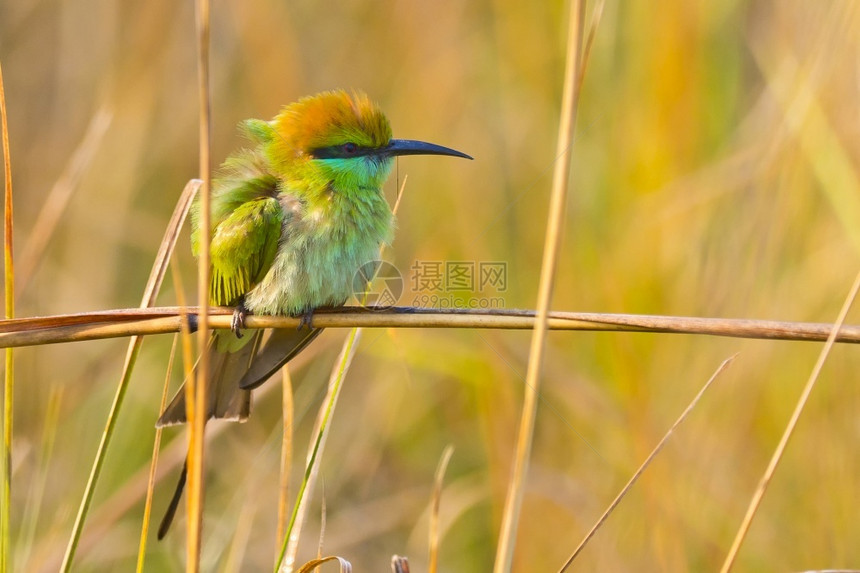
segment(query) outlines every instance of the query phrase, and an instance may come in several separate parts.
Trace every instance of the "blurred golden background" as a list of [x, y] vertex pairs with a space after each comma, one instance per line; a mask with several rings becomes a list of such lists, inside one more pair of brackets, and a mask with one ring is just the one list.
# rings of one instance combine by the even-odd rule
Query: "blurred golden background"
[[[860, 262], [860, 5], [854, 1], [732, 0], [654, 2], [607, 2], [582, 92], [564, 244], [553, 309], [814, 321], [834, 321]], [[555, 146], [564, 58], [567, 8], [563, 2], [347, 1], [336, 3], [263, 1], [214, 3], [212, 39], [213, 156], [217, 162], [242, 144], [234, 125], [245, 117], [269, 118], [300, 96], [338, 87], [363, 89], [385, 109], [397, 137], [421, 139], [470, 152], [475, 162], [404, 158], [397, 165], [400, 180], [409, 175], [390, 258], [407, 277], [416, 261], [506, 262], [505, 307], [534, 308]], [[577, 560], [575, 571], [713, 571], [721, 563], [820, 349], [819, 344], [624, 333], [552, 333], [515, 562], [516, 571], [555, 571], [724, 357], [740, 354]], [[18, 316], [136, 307], [174, 203], [197, 168], [196, 43], [192, 2], [21, 1], [0, 3], [0, 50], [9, 116], [15, 195]], [[384, 570], [393, 553], [409, 556], [415, 571], [425, 570], [428, 508], [436, 465], [447, 443], [455, 447], [442, 500], [441, 570], [486, 571], [493, 560], [519, 416], [530, 333], [448, 330], [374, 330], [365, 332], [334, 421], [299, 559], [315, 556], [322, 495], [327, 509], [323, 554], [341, 554], [359, 570]], [[127, 341], [121, 339], [18, 350], [12, 544], [16, 571], [57, 570], [120, 373]], [[835, 347], [740, 554], [737, 571], [860, 567], [860, 390], [856, 347]], [[247, 424], [210, 427], [203, 570], [266, 570], [275, 556], [281, 399], [278, 383], [269, 382]], [[129, 571], [136, 559], [143, 493], [171, 336], [147, 338], [94, 501], [75, 571]], [[297, 415], [293, 483], [297, 483], [318, 404], [345, 331], [329, 331], [292, 367]], [[184, 515], [168, 539], [148, 544], [148, 570], [180, 570], [184, 559]], [[161, 516], [177, 476], [174, 466], [157, 486], [153, 514]], [[196, 275], [186, 232], [177, 251], [188, 292]], [[185, 433], [166, 431], [165, 446], [181, 461]], [[158, 302], [176, 303], [169, 279]]]

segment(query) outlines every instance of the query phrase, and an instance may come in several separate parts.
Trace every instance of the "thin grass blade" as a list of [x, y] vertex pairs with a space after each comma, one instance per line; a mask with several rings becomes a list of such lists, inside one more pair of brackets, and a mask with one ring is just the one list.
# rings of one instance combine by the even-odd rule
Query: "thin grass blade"
[[429, 558], [428, 573], [436, 573], [438, 568], [439, 528], [439, 516], [444, 478], [448, 465], [453, 454], [454, 449], [453, 445], [448, 444], [443, 452], [438, 465], [435, 477], [429, 528]]
[[[14, 360], [12, 348], [7, 348], [5, 354], [5, 362], [2, 463], [2, 493], [0, 493], [0, 572], [12, 569], [10, 548], [11, 530], [10, 514], [11, 510], [12, 446], [14, 391]], [[7, 114], [3, 81], [2, 67], [0, 67], [0, 122], [2, 126], [2, 138], [4, 173], [4, 275], [5, 297], [5, 319], [14, 319], [14, 277], [13, 244], [13, 213], [11, 159]]]
[[858, 273], [834, 325], [829, 338], [823, 347], [816, 363], [800, 396], [790, 419], [755, 492], [751, 500], [744, 518], [721, 569], [721, 573], [728, 573], [731, 569], [766, 491], [799, 420], [823, 367], [836, 340], [837, 335], [860, 289], [860, 273]]
[[361, 335], [361, 329], [357, 328], [352, 330], [346, 341], [330, 378], [328, 392], [320, 411], [314, 434], [315, 438], [307, 459], [305, 474], [298, 491], [296, 501], [283, 540], [275, 571], [290, 572], [294, 566], [301, 529], [308, 509], [310, 497], [318, 474], [321, 455], [324, 448], [330, 427], [329, 423], [339, 397], [342, 384], [356, 351]]
[[[143, 337], [135, 336], [130, 339], [123, 370], [91, 471], [66, 550], [61, 567], [61, 571], [70, 571], [95, 489], [116, 424], [118, 417]], [[145, 307], [153, 304], [162, 283], [181, 228], [187, 216], [192, 201], [200, 186], [200, 181], [192, 180], [185, 186], [166, 230], [145, 288], [141, 306]]]
[[[280, 467], [277, 530], [276, 540], [283, 539], [287, 518], [287, 507], [289, 496], [289, 479], [293, 455], [293, 431], [294, 411], [292, 383], [289, 370], [289, 365], [285, 365], [282, 369], [282, 406], [283, 432]], [[275, 561], [278, 561], [278, 551], [276, 547]]]
[[560, 573], [566, 571], [606, 520], [637, 481], [653, 460], [663, 448], [675, 431], [694, 408], [706, 391], [719, 376], [736, 358], [737, 354], [724, 360], [670, 428], [626, 484], [586, 535], [561, 568]]
[[549, 311], [561, 242], [568, 188], [572, 146], [579, 92], [578, 82], [582, 60], [581, 49], [585, 3], [578, 0], [573, 0], [569, 7], [568, 42], [565, 77], [556, 153], [557, 159], [555, 165], [537, 302], [537, 315], [529, 354], [524, 401], [514, 458], [513, 466], [503, 513], [501, 529], [494, 566], [495, 573], [506, 573], [511, 570], [517, 529], [523, 499], [537, 411], [541, 370], [548, 327]]
[[[144, 569], [146, 546], [151, 515], [151, 510], [159, 452], [161, 443], [162, 428], [157, 427], [155, 433], [152, 457], [144, 507], [137, 563], [137, 572], [142, 573]], [[169, 356], [160, 404], [159, 411], [163, 411], [167, 402], [169, 383], [171, 377], [179, 335], [174, 336]]]

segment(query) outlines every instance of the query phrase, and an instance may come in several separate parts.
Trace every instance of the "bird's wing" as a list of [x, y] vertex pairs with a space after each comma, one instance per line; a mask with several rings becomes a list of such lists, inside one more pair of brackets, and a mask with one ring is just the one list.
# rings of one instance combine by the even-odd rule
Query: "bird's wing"
[[234, 208], [214, 229], [210, 250], [211, 262], [210, 302], [215, 305], [230, 306], [237, 304], [243, 296], [258, 284], [269, 270], [275, 257], [283, 226], [285, 214], [278, 200], [270, 195], [245, 201]]
[[[278, 200], [279, 190], [278, 180], [272, 173], [261, 148], [273, 137], [272, 127], [266, 122], [250, 120], [243, 123], [242, 130], [255, 147], [242, 150], [228, 158], [222, 165], [213, 189], [212, 202], [212, 220], [210, 304], [222, 306], [233, 306], [265, 276], [272, 264], [287, 215]], [[199, 254], [200, 238], [199, 226], [200, 206], [199, 200], [192, 207], [192, 250], [195, 256]]]
[[274, 329], [271, 335], [239, 380], [238, 387], [244, 390], [251, 390], [263, 384], [276, 372], [300, 352], [322, 332], [321, 328], [287, 328], [283, 329]]

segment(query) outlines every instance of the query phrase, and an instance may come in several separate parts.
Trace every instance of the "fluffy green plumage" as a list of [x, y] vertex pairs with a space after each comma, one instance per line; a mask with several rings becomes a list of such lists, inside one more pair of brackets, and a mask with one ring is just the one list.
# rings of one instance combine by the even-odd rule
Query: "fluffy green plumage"
[[[372, 121], [359, 114], [378, 114], [354, 105], [339, 92], [301, 101], [286, 108], [272, 123], [252, 119], [243, 123], [243, 131], [256, 146], [227, 159], [214, 186], [211, 247], [212, 273], [210, 304], [235, 305], [244, 297], [245, 308], [259, 314], [298, 314], [317, 307], [343, 304], [352, 292], [352, 276], [363, 263], [376, 258], [380, 245], [392, 238], [392, 215], [380, 187], [391, 170], [392, 158], [370, 157], [314, 159], [312, 150], [352, 142], [361, 147], [386, 144], [391, 130], [380, 132], [379, 120]], [[304, 116], [310, 124], [318, 123], [320, 133], [312, 138], [283, 131], [301, 123]], [[332, 122], [321, 121], [320, 102], [337, 105], [327, 108]], [[195, 253], [200, 239], [195, 215], [193, 241]], [[372, 134], [364, 133], [362, 125], [377, 125]], [[285, 141], [308, 148], [285, 147]]]
[[[459, 152], [423, 142], [392, 139], [390, 124], [382, 112], [364, 94], [335, 91], [304, 98], [285, 107], [273, 121], [247, 120], [240, 126], [251, 145], [225, 160], [214, 183], [212, 197], [209, 304], [234, 307], [262, 315], [300, 315], [319, 307], [343, 305], [352, 294], [354, 275], [362, 265], [377, 258], [381, 245], [392, 240], [394, 218], [381, 190], [397, 155], [430, 154], [469, 157]], [[313, 339], [317, 331], [291, 336], [277, 336], [258, 352], [246, 349], [250, 341], [260, 344], [259, 333], [241, 338], [231, 331], [219, 331], [213, 335], [212, 358], [229, 376], [214, 372], [209, 416], [242, 420], [248, 416], [248, 388], [254, 388]], [[160, 418], [159, 425], [184, 422], [184, 402], [177, 396]], [[196, 256], [201, 241], [198, 202], [192, 210], [192, 248]]]
[[[352, 278], [361, 265], [377, 258], [380, 246], [392, 238], [393, 218], [381, 188], [393, 162], [392, 155], [383, 152], [392, 135], [386, 118], [364, 95], [328, 92], [287, 105], [272, 122], [250, 119], [239, 126], [251, 145], [225, 160], [213, 185], [212, 200], [209, 304], [220, 306], [239, 306], [255, 314], [298, 315], [323, 306], [341, 306], [352, 294]], [[210, 351], [212, 363], [219, 365], [211, 380], [209, 416], [238, 420], [246, 419], [249, 409], [249, 389], [263, 382], [267, 376], [311, 341], [319, 331], [307, 331], [291, 336], [276, 336], [257, 354], [261, 334], [239, 337], [231, 331], [214, 332]], [[186, 421], [181, 389], [159, 420], [159, 426]], [[192, 250], [196, 257], [201, 242], [198, 201], [192, 208]], [[363, 151], [354, 157], [329, 157], [331, 150], [347, 144]]]
[[[364, 263], [376, 259], [381, 245], [392, 238], [393, 216], [381, 190], [396, 155], [421, 154], [468, 156], [457, 151], [417, 141], [393, 140], [388, 120], [364, 94], [335, 91], [308, 97], [286, 107], [273, 121], [247, 120], [241, 127], [253, 146], [225, 160], [212, 191], [210, 304], [235, 306], [258, 314], [295, 315], [320, 307], [341, 305], [350, 297], [354, 274]], [[262, 332], [242, 337], [230, 331], [215, 332], [209, 351], [210, 368], [208, 416], [241, 421], [250, 414], [250, 389], [258, 386], [312, 341], [321, 330], [310, 329], [275, 331], [261, 348]], [[185, 422], [184, 390], [180, 390], [159, 419], [158, 426]], [[178, 505], [183, 483], [181, 479], [157, 535], [163, 538]], [[201, 242], [198, 203], [192, 213], [192, 248], [196, 256]]]

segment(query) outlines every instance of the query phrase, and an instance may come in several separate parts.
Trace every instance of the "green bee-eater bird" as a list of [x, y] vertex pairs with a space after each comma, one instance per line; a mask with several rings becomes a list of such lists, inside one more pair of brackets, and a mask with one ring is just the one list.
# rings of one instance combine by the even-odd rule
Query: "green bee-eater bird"
[[[381, 190], [397, 155], [448, 155], [472, 159], [468, 155], [452, 149], [419, 141], [394, 139], [387, 117], [364, 94], [333, 91], [307, 97], [287, 106], [272, 121], [248, 120], [240, 125], [253, 146], [226, 159], [213, 185], [211, 228], [211, 276], [209, 304], [235, 307], [233, 330], [214, 332], [210, 348], [209, 417], [243, 421], [249, 416], [250, 390], [263, 383], [318, 335], [321, 329], [307, 328], [276, 330], [261, 347], [262, 330], [242, 337], [245, 314], [309, 316], [318, 307], [342, 306], [353, 293], [353, 276], [363, 264], [377, 259], [380, 247], [393, 239], [393, 216]], [[180, 390], [158, 420], [157, 426], [186, 422], [184, 390]], [[192, 248], [196, 256], [202, 239], [199, 228], [199, 203], [192, 212]]]

